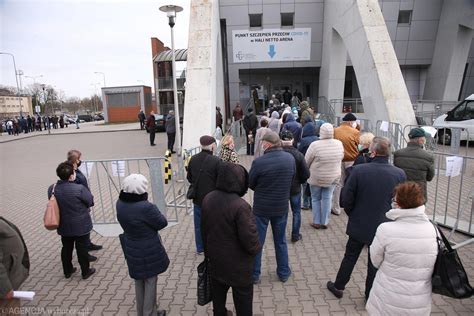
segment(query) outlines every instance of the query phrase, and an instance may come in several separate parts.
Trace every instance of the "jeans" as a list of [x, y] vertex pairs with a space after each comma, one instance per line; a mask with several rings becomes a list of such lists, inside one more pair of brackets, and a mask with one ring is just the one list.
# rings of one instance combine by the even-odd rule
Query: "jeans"
[[341, 162], [341, 177], [334, 190], [332, 204], [332, 212], [338, 215], [340, 215], [343, 209], [340, 206], [340, 195], [345, 182], [346, 174], [345, 170], [354, 164], [354, 161], [349, 161], [345, 162]]
[[90, 268], [88, 254], [87, 246], [87, 242], [90, 237], [90, 233], [82, 236], [75, 236], [69, 237], [61, 236], [61, 240], [63, 246], [61, 250], [61, 259], [63, 267], [64, 274], [68, 274], [72, 273], [73, 266], [72, 261], [72, 257], [74, 246], [75, 244], [77, 256], [81, 268], [82, 276], [88, 273]]
[[[255, 143], [249, 144], [248, 139], [248, 135], [250, 135], [246, 133], [247, 149], [246, 147], [247, 151], [247, 155], [254, 155], [254, 151]], [[255, 141], [255, 133], [251, 132], [253, 133], [253, 137]]]
[[[336, 289], [343, 290], [345, 289], [345, 285], [349, 282], [352, 272], [356, 264], [360, 254], [366, 243], [360, 242], [353, 238], [349, 236], [346, 246], [345, 254], [336, 277], [335, 284]], [[368, 299], [370, 292], [372, 286], [376, 275], [377, 269], [373, 265], [370, 259], [370, 252], [368, 255], [368, 262], [366, 282], [365, 289], [365, 298]]]
[[196, 246], [196, 251], [199, 253], [204, 251], [204, 248], [201, 233], [201, 211], [202, 211], [201, 207], [195, 204], [194, 205], [194, 210], [193, 214], [194, 218], [195, 240]]
[[331, 202], [335, 185], [332, 185], [328, 187], [322, 187], [310, 185], [312, 202], [313, 223], [318, 224], [327, 225], [329, 221], [329, 217], [331, 209]]
[[[253, 284], [243, 287], [232, 287], [232, 293], [234, 304], [236, 311], [236, 315], [248, 316], [252, 316], [253, 292]], [[231, 285], [224, 284], [212, 278], [211, 281], [212, 291], [213, 301], [212, 299], [213, 307], [213, 316], [227, 316], [227, 310], [225, 306], [226, 305], [227, 293]]]
[[297, 192], [299, 193], [290, 196], [290, 204], [293, 215], [292, 224], [292, 230], [291, 235], [292, 239], [296, 239], [299, 237], [301, 224], [301, 192]]
[[[272, 228], [277, 266], [277, 274], [280, 279], [286, 279], [291, 275], [291, 271], [289, 265], [287, 244], [285, 234], [288, 214], [281, 216], [263, 217], [255, 215], [260, 244], [262, 245], [262, 249], [264, 244], [268, 225], [270, 221]], [[253, 277], [255, 281], [260, 278], [261, 270], [261, 266], [262, 250], [255, 257]]]
[[168, 147], [167, 147], [169, 151], [173, 151], [173, 148], [174, 146], [176, 133], [167, 133], [168, 143]]
[[[306, 183], [301, 185], [302, 189], [303, 203], [303, 207], [306, 208], [310, 208], [311, 206], [311, 196], [310, 191], [308, 195], [307, 189], [309, 192], [309, 184]], [[308, 190], [307, 188], [308, 186]]]

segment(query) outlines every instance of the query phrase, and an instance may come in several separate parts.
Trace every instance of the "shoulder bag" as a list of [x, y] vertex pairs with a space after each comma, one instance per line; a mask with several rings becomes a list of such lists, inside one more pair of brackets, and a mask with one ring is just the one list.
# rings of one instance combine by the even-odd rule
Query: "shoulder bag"
[[436, 231], [438, 248], [438, 253], [432, 277], [432, 292], [438, 294], [459, 299], [472, 297], [473, 290], [469, 283], [467, 275], [456, 250], [452, 248], [449, 242], [442, 232], [433, 221], [432, 223]]
[[60, 214], [59, 207], [57, 201], [55, 197], [55, 188], [56, 184], [53, 184], [52, 193], [47, 205], [44, 215], [43, 222], [44, 220], [44, 225], [47, 230], [55, 230], [59, 227], [60, 219]]

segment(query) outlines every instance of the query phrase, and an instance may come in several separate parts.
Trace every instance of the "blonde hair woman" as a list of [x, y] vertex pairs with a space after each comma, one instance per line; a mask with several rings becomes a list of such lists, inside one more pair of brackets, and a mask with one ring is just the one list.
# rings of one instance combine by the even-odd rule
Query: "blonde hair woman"
[[238, 156], [234, 149], [235, 145], [234, 144], [234, 140], [232, 135], [227, 134], [222, 138], [221, 145], [221, 149], [219, 153], [219, 156], [221, 160], [238, 164], [239, 162]]
[[369, 156], [369, 149], [372, 142], [375, 136], [371, 132], [367, 132], [360, 135], [358, 148], [359, 152], [354, 163], [354, 165], [370, 162], [372, 160]]

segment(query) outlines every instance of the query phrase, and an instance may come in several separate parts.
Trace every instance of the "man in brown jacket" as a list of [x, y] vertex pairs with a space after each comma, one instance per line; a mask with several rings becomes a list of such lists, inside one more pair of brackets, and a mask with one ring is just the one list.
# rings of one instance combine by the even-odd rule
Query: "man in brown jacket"
[[356, 117], [353, 113], [348, 113], [343, 117], [341, 125], [334, 129], [334, 139], [338, 139], [342, 142], [344, 149], [344, 157], [341, 164], [341, 178], [334, 191], [333, 195], [331, 212], [336, 215], [340, 215], [342, 209], [339, 204], [340, 194], [345, 181], [345, 170], [354, 164], [354, 162], [359, 152], [358, 149], [360, 133], [357, 127]]
[[6, 315], [9, 315], [8, 310], [14, 310], [20, 306], [20, 301], [13, 298], [13, 291], [18, 289], [28, 276], [30, 266], [29, 257], [26, 245], [20, 232], [16, 226], [2, 217], [0, 217], [0, 314], [3, 315], [2, 310], [4, 311]]

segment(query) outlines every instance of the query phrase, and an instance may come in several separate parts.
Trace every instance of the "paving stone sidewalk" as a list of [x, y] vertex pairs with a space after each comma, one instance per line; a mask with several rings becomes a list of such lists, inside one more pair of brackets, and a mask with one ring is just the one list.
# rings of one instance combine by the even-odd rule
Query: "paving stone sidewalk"
[[[87, 280], [82, 280], [79, 273], [67, 280], [63, 277], [60, 259], [60, 237], [54, 232], [47, 232], [42, 225], [42, 217], [46, 202], [46, 187], [56, 181], [55, 170], [56, 165], [65, 159], [66, 152], [72, 148], [79, 148], [84, 154], [83, 159], [111, 159], [162, 156], [166, 148], [166, 135], [162, 133], [157, 134], [157, 147], [149, 147], [146, 132], [128, 131], [112, 133], [88, 133], [57, 135], [53, 137], [36, 137], [0, 144], [0, 170], [2, 177], [0, 188], [0, 214], [18, 225], [24, 236], [30, 252], [32, 266], [30, 276], [21, 288], [37, 292], [33, 302], [23, 302], [23, 315], [135, 315], [134, 283], [129, 276], [118, 238], [101, 236], [96, 233], [92, 233], [92, 241], [104, 245], [104, 250], [97, 252], [98, 261], [91, 265], [97, 269], [97, 274]], [[302, 211], [302, 241], [288, 246], [292, 275], [287, 283], [281, 283], [276, 276], [276, 262], [270, 229], [267, 236], [262, 263], [262, 283], [254, 287], [254, 315], [365, 315], [364, 292], [367, 259], [367, 251], [363, 252], [342, 299], [337, 299], [324, 288], [327, 281], [334, 278], [342, 258], [347, 238], [345, 234], [346, 215], [332, 216], [328, 230], [317, 231], [309, 226], [311, 215], [310, 211]], [[203, 307], [196, 304], [196, 267], [204, 258], [195, 254], [193, 220], [183, 209], [179, 214], [179, 223], [162, 231], [163, 240], [171, 261], [169, 270], [158, 277], [158, 300], [160, 308], [166, 309], [169, 315], [212, 315], [211, 305]], [[456, 300], [433, 295], [432, 315], [472, 315], [474, 311], [474, 299]], [[472, 245], [459, 250], [460, 255], [469, 276], [474, 281], [474, 254]], [[242, 163], [249, 168], [252, 157], [240, 156]], [[229, 292], [227, 307], [233, 309], [232, 298]], [[465, 236], [456, 233], [455, 240], [465, 240]], [[251, 199], [251, 192], [246, 198]]]

